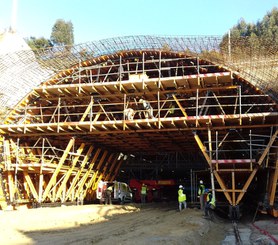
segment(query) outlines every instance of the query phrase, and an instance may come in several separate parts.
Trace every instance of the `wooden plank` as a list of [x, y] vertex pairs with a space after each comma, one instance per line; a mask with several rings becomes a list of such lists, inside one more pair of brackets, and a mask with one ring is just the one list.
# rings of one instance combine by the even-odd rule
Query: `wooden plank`
[[172, 95], [175, 101], [179, 107], [183, 114], [186, 119], [188, 116], [185, 110], [180, 103], [174, 94]]
[[30, 177], [27, 171], [25, 171], [23, 172], [24, 178], [26, 181], [29, 187], [34, 198], [35, 199], [38, 201], [39, 197], [38, 199], [38, 194]]
[[124, 160], [124, 158], [122, 158], [119, 162], [116, 168], [112, 177], [111, 176], [111, 181], [114, 181], [118, 173], [119, 169], [121, 166]]
[[82, 117], [79, 122], [83, 122], [84, 120], [91, 110], [93, 105], [93, 100], [91, 100], [88, 106], [82, 116]]
[[[66, 194], [66, 198], [64, 199], [68, 199], [72, 194], [76, 187], [77, 185], [78, 187], [78, 181], [85, 166], [88, 160], [84, 158], [83, 160], [80, 168], [73, 180], [69, 189]], [[93, 157], [93, 158], [90, 163], [90, 164], [88, 165], [93, 167], [102, 149], [98, 148]], [[73, 200], [75, 198], [72, 198], [72, 202]]]
[[270, 206], [273, 206], [274, 204], [276, 191], [278, 178], [278, 160], [276, 160], [276, 165], [273, 178], [272, 179], [271, 189], [270, 194], [269, 200], [270, 200], [269, 202]]
[[211, 161], [209, 156], [206, 151], [206, 148], [202, 142], [196, 132], [194, 135], [194, 137], [198, 145], [206, 160], [210, 167], [211, 167]]
[[57, 166], [51, 178], [48, 183], [47, 187], [46, 187], [44, 192], [43, 194], [42, 201], [44, 201], [48, 195], [51, 188], [56, 182], [56, 178], [67, 156], [75, 141], [75, 140], [73, 137], [69, 142], [66, 149], [65, 150], [57, 165]]
[[106, 162], [106, 163], [102, 171], [102, 175], [105, 176], [108, 168], [108, 166], [111, 162], [112, 159], [115, 154], [112, 153], [112, 155], [111, 153], [107, 161]]
[[[65, 188], [68, 181], [77, 162], [79, 158], [82, 153], [85, 146], [85, 145], [86, 144], [82, 143], [77, 151], [77, 155], [75, 156], [73, 162], [72, 160], [72, 165], [71, 167], [66, 173], [62, 183], [61, 184], [58, 189], [56, 195], [55, 200], [56, 202], [59, 198], [63, 201], [62, 202], [66, 200], [62, 200], [62, 198], [61, 194], [64, 189]], [[91, 153], [91, 152], [93, 149], [92, 145], [86, 155], [87, 157], [88, 158]]]
[[276, 139], [277, 138], [278, 130], [278, 128], [276, 131], [272, 136], [263, 153], [258, 161], [258, 164], [261, 165], [264, 160], [270, 149], [270, 148]]
[[224, 182], [216, 170], [214, 170], [213, 173], [217, 180], [220, 186], [223, 191], [226, 198], [231, 205], [232, 205], [232, 202], [231, 197], [229, 193], [230, 192], [225, 191], [227, 190], [227, 188]]
[[[90, 173], [94, 166], [94, 162], [91, 162], [91, 163], [88, 169], [85, 174], [85, 176], [84, 176], [79, 184], [79, 186], [75, 195], [75, 197], [81, 196], [80, 195], [84, 188], [83, 188], [88, 178]], [[98, 172], [105, 159], [108, 153], [108, 151], [104, 151], [104, 152], [100, 160], [96, 169], [97, 169]]]
[[109, 170], [107, 175], [105, 176], [104, 177], [104, 181], [111, 181], [110, 178], [112, 174], [112, 172], [116, 165], [118, 157], [119, 157], [119, 154], [116, 154], [113, 162]]

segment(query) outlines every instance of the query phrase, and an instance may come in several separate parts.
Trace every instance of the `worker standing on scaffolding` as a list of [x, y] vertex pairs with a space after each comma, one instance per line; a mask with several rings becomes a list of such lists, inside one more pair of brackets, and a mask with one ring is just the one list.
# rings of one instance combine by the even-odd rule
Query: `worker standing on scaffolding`
[[151, 106], [149, 101], [146, 100], [141, 98], [139, 101], [141, 103], [142, 103], [144, 110], [146, 110], [145, 117], [148, 118], [153, 118], [153, 110], [152, 106]]
[[131, 108], [126, 108], [124, 111], [124, 115], [125, 119], [129, 120], [133, 120], [135, 113], [135, 111]]

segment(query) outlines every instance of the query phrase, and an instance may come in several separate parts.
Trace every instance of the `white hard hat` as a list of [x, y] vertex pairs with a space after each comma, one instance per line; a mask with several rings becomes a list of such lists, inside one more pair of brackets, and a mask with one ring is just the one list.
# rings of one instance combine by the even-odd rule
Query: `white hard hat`
[[179, 185], [180, 190], [182, 188], [184, 187], [181, 185]]
[[203, 184], [203, 182], [204, 181], [200, 180], [200, 184]]

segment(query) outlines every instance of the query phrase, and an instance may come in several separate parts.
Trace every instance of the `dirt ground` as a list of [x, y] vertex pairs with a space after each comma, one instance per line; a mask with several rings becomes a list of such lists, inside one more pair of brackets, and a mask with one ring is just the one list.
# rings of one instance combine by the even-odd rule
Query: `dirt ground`
[[26, 209], [11, 211], [0, 211], [0, 222], [1, 226], [0, 235], [0, 244], [96, 244], [100, 245], [113, 244], [119, 245], [134, 244], [134, 245], [153, 244], [171, 245], [180, 244], [212, 245], [219, 244], [223, 241], [229, 228], [231, 228], [230, 223], [221, 221], [216, 222], [212, 222], [203, 218], [201, 210], [195, 209], [187, 209], [179, 212], [175, 203], [156, 203], [143, 206], [139, 204], [123, 205], [97, 205], [69, 206], [50, 208]]

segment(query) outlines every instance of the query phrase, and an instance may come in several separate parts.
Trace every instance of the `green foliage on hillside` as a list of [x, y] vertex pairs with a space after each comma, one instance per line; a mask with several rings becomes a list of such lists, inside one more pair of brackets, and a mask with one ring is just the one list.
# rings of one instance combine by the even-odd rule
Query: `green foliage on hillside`
[[[239, 21], [230, 31], [231, 40], [230, 40], [234, 47], [236, 47], [241, 50], [245, 49], [252, 48], [252, 50], [256, 49], [267, 49], [271, 48], [274, 52], [278, 52], [278, 8], [274, 7], [271, 11], [267, 13], [261, 21], [257, 21], [257, 23], [247, 23], [242, 17]], [[220, 46], [222, 49], [226, 49], [228, 42], [228, 34], [224, 35], [224, 36]]]

